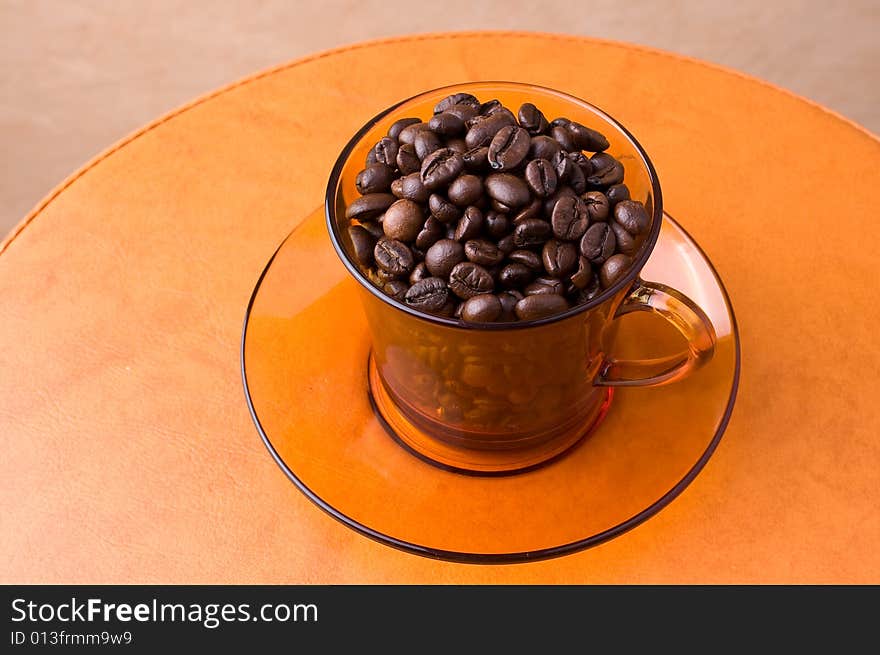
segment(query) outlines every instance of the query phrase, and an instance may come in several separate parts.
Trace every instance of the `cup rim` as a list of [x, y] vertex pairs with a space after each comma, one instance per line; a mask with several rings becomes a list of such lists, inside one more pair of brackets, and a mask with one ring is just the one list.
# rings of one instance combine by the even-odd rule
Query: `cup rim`
[[[421, 92], [395, 103], [377, 114], [360, 128], [344, 146], [331, 171], [325, 195], [324, 211], [328, 231], [334, 248], [345, 267], [360, 284], [383, 302], [417, 319], [453, 328], [472, 330], [518, 330], [559, 322], [588, 311], [606, 302], [635, 281], [653, 251], [660, 231], [663, 214], [661, 189], [656, 171], [647, 153], [631, 132], [612, 116], [595, 105], [570, 94], [537, 84], [507, 81], [471, 81], [439, 87]], [[353, 150], [370, 130], [381, 120], [395, 110], [422, 97], [445, 91], [450, 93], [466, 91], [478, 87], [512, 88], [519, 90], [530, 89], [556, 96], [568, 102], [582, 105], [617, 128], [638, 153], [646, 167], [652, 191], [653, 208], [651, 229], [627, 273], [608, 288], [586, 303], [576, 305], [563, 312], [546, 317], [521, 321], [476, 323], [421, 312], [393, 298], [371, 283], [352, 260], [341, 243], [338, 224], [335, 219], [337, 190], [342, 172]]]

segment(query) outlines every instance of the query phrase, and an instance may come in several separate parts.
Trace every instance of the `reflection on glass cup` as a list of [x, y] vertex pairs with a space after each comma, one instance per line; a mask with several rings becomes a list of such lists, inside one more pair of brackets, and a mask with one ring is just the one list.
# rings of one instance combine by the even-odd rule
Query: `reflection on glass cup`
[[[326, 195], [327, 224], [334, 247], [359, 286], [372, 340], [368, 385], [376, 409], [394, 437], [412, 452], [438, 465], [460, 471], [485, 474], [515, 472], [542, 464], [563, 453], [598, 426], [610, 405], [613, 386], [648, 386], [674, 382], [712, 358], [716, 336], [708, 318], [690, 299], [664, 284], [640, 280], [639, 274], [657, 241], [663, 215], [659, 181], [647, 154], [625, 128], [605, 113], [580, 99], [546, 88], [509, 82], [479, 82], [432, 90], [394, 105], [367, 123], [344, 148], [331, 174]], [[369, 150], [398, 118], [415, 116], [427, 122], [437, 101], [455, 92], [468, 92], [483, 100], [495, 98], [513, 109], [528, 101], [538, 106], [548, 117], [565, 116], [603, 133], [611, 143], [607, 151], [625, 166], [625, 180], [633, 199], [642, 201], [651, 219], [650, 231], [633, 258], [631, 269], [594, 299], [548, 318], [510, 323], [467, 323], [418, 311], [394, 299], [372, 284], [356, 264], [344, 209], [358, 196], [354, 183]], [[614, 357], [614, 337], [619, 317], [633, 311], [650, 311], [664, 318], [682, 334], [688, 343], [686, 350], [650, 360], [622, 360]]]

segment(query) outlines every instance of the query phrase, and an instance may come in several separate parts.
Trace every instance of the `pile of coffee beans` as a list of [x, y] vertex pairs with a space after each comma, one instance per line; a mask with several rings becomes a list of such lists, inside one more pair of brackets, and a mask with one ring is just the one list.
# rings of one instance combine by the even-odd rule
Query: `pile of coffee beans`
[[631, 199], [621, 162], [605, 152], [610, 143], [601, 133], [563, 117], [548, 120], [537, 106], [525, 102], [515, 114], [496, 100], [482, 102], [469, 93], [456, 93], [439, 101], [429, 122], [407, 117], [396, 121], [368, 154], [365, 167], [355, 179], [360, 196], [345, 208], [354, 255], [366, 276], [385, 293], [419, 311], [474, 322], [516, 321], [547, 317], [591, 300], [626, 272], [651, 223], [643, 203]]

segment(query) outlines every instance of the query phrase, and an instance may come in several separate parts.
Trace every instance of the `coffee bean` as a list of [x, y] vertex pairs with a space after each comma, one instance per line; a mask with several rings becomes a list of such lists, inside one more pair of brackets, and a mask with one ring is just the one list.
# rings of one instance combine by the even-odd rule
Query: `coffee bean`
[[412, 173], [417, 173], [420, 169], [421, 165], [421, 161], [417, 155], [413, 144], [404, 144], [399, 148], [396, 161], [398, 169], [402, 175], [408, 175]]
[[593, 168], [590, 159], [581, 152], [570, 152], [565, 156], [579, 167], [586, 178], [592, 175]]
[[387, 133], [388, 136], [397, 140], [402, 130], [408, 126], [421, 123], [420, 119], [410, 117], [412, 118], [403, 118], [396, 121], [391, 125]]
[[622, 226], [612, 219], [609, 224], [615, 236], [616, 242], [616, 247], [619, 252], [625, 254], [630, 255], [634, 254], [638, 246], [638, 241]]
[[491, 198], [505, 205], [510, 208], [517, 208], [528, 204], [531, 198], [528, 187], [524, 181], [520, 178], [508, 173], [496, 173], [488, 176], [485, 181], [485, 187], [488, 194]]
[[477, 116], [479, 112], [478, 107], [468, 104], [458, 104], [450, 107], [441, 113], [451, 114], [458, 117], [462, 121], [466, 128], [468, 122], [476, 116]]
[[587, 230], [589, 219], [587, 207], [581, 198], [574, 196], [564, 196], [555, 204], [551, 218], [552, 229], [555, 237], [562, 240], [573, 241], [582, 237]]
[[446, 111], [435, 115], [428, 121], [428, 126], [434, 133], [448, 137], [457, 136], [464, 133], [465, 129], [464, 122], [461, 117], [455, 114]]
[[491, 293], [494, 287], [494, 280], [485, 268], [471, 262], [461, 262], [454, 267], [449, 275], [449, 287], [455, 295], [464, 300], [483, 293]]
[[423, 160], [420, 173], [423, 184], [428, 190], [434, 190], [448, 184], [462, 172], [464, 165], [462, 155], [447, 148], [442, 148], [433, 152]]
[[400, 280], [395, 279], [384, 284], [382, 288], [385, 293], [395, 299], [400, 301], [404, 300], [408, 290], [410, 288], [408, 284]]
[[461, 314], [461, 318], [466, 321], [473, 322], [489, 322], [496, 321], [502, 313], [502, 304], [497, 296], [490, 294], [480, 294], [470, 298], [463, 303]]
[[415, 240], [423, 226], [425, 219], [421, 206], [413, 201], [402, 199], [392, 204], [385, 212], [383, 227], [385, 234], [388, 238], [406, 242]]
[[610, 186], [607, 190], [605, 194], [611, 207], [624, 200], [630, 200], [630, 192], [628, 186], [622, 183]]
[[375, 241], [384, 236], [384, 231], [381, 225], [377, 222], [370, 220], [362, 220], [359, 226], [366, 230], [373, 238]]
[[386, 271], [379, 267], [376, 272], [376, 276], [379, 282], [379, 286], [383, 287], [389, 282], [393, 281], [398, 280], [406, 274], [397, 274], [391, 273]]
[[464, 174], [455, 179], [449, 186], [447, 194], [450, 200], [460, 207], [464, 207], [475, 204], [483, 194], [483, 183], [481, 178], [470, 174]]
[[441, 100], [435, 105], [434, 110], [435, 115], [445, 111], [456, 105], [469, 105], [475, 107], [479, 107], [481, 103], [476, 97], [468, 93], [461, 92], [449, 95]]
[[371, 193], [358, 198], [348, 205], [345, 215], [347, 219], [368, 220], [378, 217], [381, 214], [396, 201], [395, 195], [386, 193]]
[[525, 103], [519, 108], [518, 115], [519, 124], [533, 136], [543, 134], [548, 128], [548, 123], [543, 113], [532, 103]]
[[353, 247], [354, 254], [358, 262], [364, 265], [369, 265], [373, 263], [373, 250], [376, 240], [365, 228], [359, 225], [349, 226], [348, 231]]
[[531, 295], [551, 294], [560, 295], [564, 295], [564, 286], [561, 280], [550, 277], [537, 277], [532, 283], [527, 285], [523, 291], [526, 296]]
[[496, 170], [503, 171], [513, 169], [521, 163], [528, 153], [530, 148], [530, 137], [527, 131], [519, 126], [505, 126], [495, 134], [489, 146], [488, 159], [491, 167]]
[[501, 304], [502, 310], [500, 316], [495, 320], [504, 321], [515, 320], [515, 313], [514, 311], [516, 303], [524, 297], [519, 291], [512, 289], [500, 292], [497, 296]]
[[464, 139], [460, 138], [451, 138], [446, 140], [445, 147], [446, 147], [455, 152], [463, 155], [468, 150]]
[[557, 184], [557, 174], [550, 162], [544, 159], [534, 159], [527, 164], [524, 175], [526, 182], [534, 194], [542, 198], [550, 196], [555, 192]]
[[439, 221], [443, 223], [448, 223], [456, 220], [460, 218], [462, 214], [462, 210], [441, 195], [434, 193], [428, 198], [428, 205], [432, 215]]
[[392, 194], [398, 198], [404, 198], [419, 203], [423, 203], [427, 201], [430, 193], [423, 183], [420, 174], [416, 172], [407, 175], [392, 182], [391, 189]]
[[515, 237], [513, 233], [512, 233], [498, 240], [497, 245], [502, 252], [506, 254], [513, 252], [516, 248]]
[[386, 164], [392, 167], [396, 165], [396, 159], [399, 146], [397, 140], [386, 136], [381, 139], [374, 147], [377, 162]]
[[547, 317], [562, 312], [569, 308], [568, 302], [562, 296], [553, 294], [530, 295], [517, 302], [515, 309], [516, 316], [521, 320], [534, 320]]
[[514, 241], [518, 248], [524, 248], [541, 245], [549, 239], [552, 233], [552, 228], [549, 222], [538, 219], [527, 219], [517, 224], [514, 231]]
[[478, 237], [481, 232], [484, 220], [482, 212], [475, 207], [471, 206], [466, 209], [462, 217], [459, 221], [455, 231], [454, 239], [462, 243], [468, 240]]
[[542, 272], [544, 268], [541, 256], [531, 250], [519, 249], [508, 254], [508, 258], [511, 262], [522, 264], [532, 271], [538, 273]]
[[498, 112], [484, 117], [480, 120], [475, 119], [471, 122], [471, 126], [466, 134], [465, 140], [469, 150], [481, 146], [488, 146], [498, 132], [504, 127], [517, 124], [515, 118], [508, 112]]
[[587, 258], [580, 256], [578, 260], [577, 270], [569, 277], [570, 281], [574, 287], [580, 290], [588, 288], [594, 280], [595, 276], [591, 264]]
[[620, 183], [623, 179], [624, 175], [624, 169], [622, 165], [618, 160], [604, 152], [599, 152], [591, 157], [591, 163], [593, 167], [593, 172], [591, 176], [587, 178], [587, 182], [592, 185], [601, 186], [608, 186]]
[[430, 154], [444, 146], [440, 137], [431, 130], [422, 130], [416, 137], [414, 143], [415, 153], [422, 161]]
[[627, 255], [621, 254], [616, 254], [609, 258], [602, 266], [599, 276], [602, 287], [606, 289], [612, 285], [625, 274], [631, 263], [631, 259]]
[[427, 123], [418, 122], [409, 125], [403, 128], [398, 135], [398, 141], [400, 145], [409, 144], [414, 144], [415, 139], [419, 132], [430, 129]]
[[466, 258], [470, 261], [485, 267], [491, 267], [500, 263], [505, 256], [494, 243], [484, 239], [471, 239], [466, 242], [464, 246]]
[[597, 131], [584, 126], [576, 122], [572, 121], [564, 126], [565, 131], [569, 134], [571, 141], [577, 150], [584, 150], [592, 152], [600, 152], [605, 150], [609, 147], [609, 143], [606, 137]]
[[414, 244], [410, 245], [410, 249], [413, 255], [414, 261], [416, 265], [424, 261], [425, 255], [425, 251], [420, 248]]
[[632, 235], [637, 236], [642, 234], [647, 231], [650, 224], [650, 219], [642, 203], [630, 200], [625, 200], [617, 203], [614, 209], [614, 217], [615, 221], [626, 229]]
[[589, 217], [592, 222], [602, 222], [606, 221], [610, 213], [610, 206], [608, 197], [600, 191], [591, 191], [584, 194], [582, 198], [587, 208]]
[[540, 217], [543, 208], [543, 204], [539, 198], [535, 198], [529, 204], [514, 215], [513, 220], [513, 224], [515, 225], [527, 219]]
[[422, 311], [431, 312], [436, 312], [445, 306], [449, 297], [449, 293], [445, 280], [438, 277], [428, 277], [416, 283], [406, 292], [405, 299], [406, 304]]
[[567, 183], [571, 175], [572, 170], [578, 166], [567, 156], [565, 156], [560, 158], [556, 164], [555, 169], [558, 182], [563, 183]]
[[414, 267], [414, 261], [413, 256], [410, 250], [405, 244], [400, 241], [385, 238], [378, 241], [374, 249], [374, 258], [380, 269], [392, 275], [397, 276], [408, 275]]
[[484, 226], [485, 232], [491, 237], [495, 239], [500, 239], [509, 233], [511, 225], [510, 219], [506, 215], [493, 210], [491, 210], [485, 215]]
[[462, 155], [466, 169], [473, 172], [483, 172], [489, 168], [488, 157], [489, 148], [486, 146], [481, 146], [467, 151]]
[[575, 144], [572, 136], [566, 128], [568, 126], [558, 126], [551, 128], [550, 135], [560, 146], [564, 151], [569, 152], [579, 150]]
[[543, 203], [543, 214], [548, 220], [552, 219], [552, 214], [558, 201], [565, 197], [578, 197], [568, 185], [558, 185], [555, 193], [551, 196], [545, 199]]
[[[581, 168], [575, 164], [572, 164], [572, 168], [567, 183], [575, 193], [579, 195], [585, 192], [587, 188], [587, 181]], [[569, 161], [572, 161], [568, 158], [565, 158]]]
[[503, 104], [497, 99], [492, 99], [488, 101], [481, 104], [479, 108], [479, 115], [490, 115], [496, 111], [503, 109]]
[[365, 166], [369, 166], [377, 163], [377, 159], [375, 150], [375, 146], [368, 151], [365, 160]]
[[551, 129], [557, 127], [563, 127], [572, 121], [565, 117], [557, 117], [548, 124]]
[[441, 239], [431, 246], [427, 251], [425, 257], [425, 263], [430, 273], [434, 276], [442, 278], [446, 278], [457, 264], [463, 262], [465, 258], [464, 247], [459, 243], [450, 239]]
[[419, 262], [414, 268], [409, 277], [409, 281], [410, 285], [413, 285], [420, 281], [429, 277], [431, 277], [431, 275], [427, 268], [426, 264], [423, 262]]
[[545, 243], [542, 252], [542, 259], [546, 272], [551, 276], [557, 278], [561, 278], [573, 271], [578, 261], [578, 254], [577, 249], [572, 243], [551, 239]]
[[533, 278], [533, 274], [531, 270], [523, 264], [514, 262], [506, 265], [499, 271], [499, 282], [501, 286], [510, 289], [520, 288], [527, 283]]
[[425, 221], [421, 230], [415, 240], [416, 247], [422, 250], [426, 250], [430, 247], [445, 235], [445, 226], [433, 216], [429, 216]]
[[531, 159], [544, 159], [548, 161], [555, 167], [556, 164], [563, 155], [560, 145], [552, 137], [544, 135], [540, 135], [532, 137], [528, 157]]
[[355, 184], [358, 191], [361, 195], [366, 195], [372, 193], [378, 193], [387, 192], [390, 188], [391, 183], [395, 177], [393, 168], [385, 164], [378, 162], [367, 167], [358, 174]]
[[617, 242], [615, 235], [610, 226], [606, 223], [595, 223], [589, 227], [580, 242], [580, 253], [594, 265], [601, 265], [614, 253]]

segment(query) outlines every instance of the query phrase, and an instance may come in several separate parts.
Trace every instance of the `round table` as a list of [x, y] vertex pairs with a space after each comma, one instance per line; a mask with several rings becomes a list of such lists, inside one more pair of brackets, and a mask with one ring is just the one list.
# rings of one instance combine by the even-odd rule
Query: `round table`
[[[880, 144], [874, 135], [819, 106], [748, 76], [657, 50], [574, 37], [523, 33], [467, 33], [412, 36], [360, 44], [314, 55], [244, 79], [160, 118], [98, 156], [51, 193], [0, 245], [0, 444], [1, 583], [880, 583], [880, 349], [874, 329], [880, 321], [874, 270], [880, 227], [876, 214]], [[598, 547], [557, 559], [530, 564], [483, 566], [439, 562], [403, 553], [364, 538], [322, 513], [286, 479], [261, 444], [243, 397], [239, 360], [242, 319], [254, 282], [277, 245], [321, 201], [329, 169], [347, 139], [364, 121], [394, 101], [429, 88], [474, 79], [510, 79], [562, 89], [599, 105], [630, 128], [653, 158], [663, 184], [665, 206], [702, 245], [727, 285], [740, 326], [743, 358], [739, 395], [727, 432], [706, 468], [678, 499], [645, 524]]]

